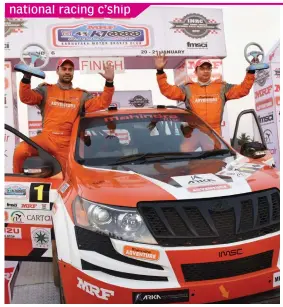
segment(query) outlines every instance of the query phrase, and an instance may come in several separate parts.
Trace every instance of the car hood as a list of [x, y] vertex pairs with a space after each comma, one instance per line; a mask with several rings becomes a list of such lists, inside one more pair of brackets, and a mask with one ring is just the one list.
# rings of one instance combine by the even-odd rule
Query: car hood
[[279, 189], [279, 172], [268, 165], [261, 163], [255, 163], [242, 156], [224, 158], [169, 162], [158, 162], [147, 164], [134, 164], [104, 167], [86, 167], [76, 164], [73, 170], [72, 182], [77, 189], [80, 196], [86, 199], [100, 203], [121, 206], [135, 207], [139, 201], [155, 201], [166, 200], [207, 198], [240, 194], [276, 187]]

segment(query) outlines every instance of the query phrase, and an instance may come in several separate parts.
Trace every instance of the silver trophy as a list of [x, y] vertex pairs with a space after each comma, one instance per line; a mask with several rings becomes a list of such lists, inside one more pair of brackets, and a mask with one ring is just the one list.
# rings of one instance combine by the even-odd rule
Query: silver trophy
[[[49, 56], [47, 50], [42, 45], [35, 43], [30, 43], [23, 47], [20, 57], [22, 61], [14, 66], [14, 70], [17, 71], [24, 73], [28, 73], [32, 75], [33, 76], [43, 79], [45, 79], [45, 73], [40, 69], [47, 65], [49, 60]], [[44, 63], [39, 66], [35, 67], [35, 63], [39, 58]], [[26, 60], [27, 57], [31, 59], [30, 63], [27, 63]]]
[[[249, 70], [253, 70], [253, 71], [257, 70], [261, 70], [269, 68], [269, 66], [267, 63], [263, 63], [264, 59], [264, 53], [263, 49], [259, 44], [252, 42], [245, 47], [244, 52], [245, 58], [248, 62], [251, 65], [247, 67], [247, 71]], [[259, 48], [259, 51], [252, 51], [248, 52], [248, 48], [251, 46], [255, 46]]]

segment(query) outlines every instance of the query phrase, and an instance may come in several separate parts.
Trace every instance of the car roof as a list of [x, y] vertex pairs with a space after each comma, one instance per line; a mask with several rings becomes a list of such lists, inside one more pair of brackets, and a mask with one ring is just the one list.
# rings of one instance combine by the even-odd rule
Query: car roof
[[108, 109], [85, 114], [85, 117], [90, 118], [95, 117], [99, 117], [111, 115], [111, 116], [115, 115], [124, 114], [133, 114], [140, 113], [138, 114], [160, 113], [164, 113], [173, 114], [171, 113], [180, 114], [186, 114], [190, 113], [188, 110], [174, 107], [166, 107], [161, 106], [163, 107], [140, 108], [120, 108], [122, 109], [112, 108]]

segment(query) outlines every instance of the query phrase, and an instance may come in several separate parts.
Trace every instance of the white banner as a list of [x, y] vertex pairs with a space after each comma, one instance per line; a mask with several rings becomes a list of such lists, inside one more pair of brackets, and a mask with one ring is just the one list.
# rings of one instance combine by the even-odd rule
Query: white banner
[[115, 73], [124, 73], [125, 71], [125, 67], [124, 58], [122, 57], [105, 57], [107, 58], [101, 57], [80, 57], [79, 60], [79, 69], [81, 74], [92, 74], [97, 73], [104, 72], [104, 65], [109, 64], [113, 65]]
[[[13, 127], [17, 128], [17, 117], [14, 115], [17, 109], [14, 105], [13, 97], [12, 84], [12, 75], [11, 62], [5, 62], [5, 91], [4, 95], [5, 117], [5, 123]], [[5, 173], [13, 173], [12, 167], [13, 155], [15, 147], [16, 141], [15, 135], [6, 130], [5, 129], [4, 142], [5, 146], [4, 150], [5, 168]]]
[[[150, 90], [148, 91], [115, 91], [113, 97], [111, 105], [120, 108], [134, 108], [149, 107], [153, 106], [152, 98], [152, 94]], [[28, 106], [28, 113], [29, 135], [30, 137], [34, 136], [41, 132], [42, 128], [42, 119], [40, 111], [37, 107], [33, 106]], [[93, 92], [89, 91], [95, 95], [98, 95], [102, 92]]]
[[168, 56], [185, 56], [196, 57], [207, 56], [224, 58], [226, 54], [222, 9], [198, 8], [184, 5], [176, 7], [157, 7], [151, 6], [134, 19], [108, 20], [82, 19], [46, 18], [36, 19], [32, 18], [23, 20], [11, 19], [5, 19], [5, 58], [19, 58], [21, 49], [29, 42], [34, 42], [46, 46], [51, 57], [60, 57], [111, 56], [154, 56], [159, 51], [165, 51]]

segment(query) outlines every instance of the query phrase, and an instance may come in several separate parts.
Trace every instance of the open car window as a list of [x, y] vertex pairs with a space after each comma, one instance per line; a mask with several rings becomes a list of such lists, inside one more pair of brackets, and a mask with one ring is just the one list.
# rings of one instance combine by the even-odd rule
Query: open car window
[[155, 154], [162, 153], [166, 154], [204, 152], [225, 149], [229, 149], [223, 141], [207, 126], [198, 118], [193, 114], [189, 113], [185, 114], [175, 113], [146, 113], [142, 114], [121, 114], [114, 116], [109, 116], [90, 118], [81, 118], [76, 145], [75, 158], [77, 162], [83, 165], [92, 166], [108, 165], [124, 157], [133, 155], [150, 153]]

